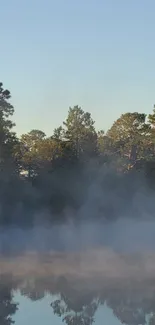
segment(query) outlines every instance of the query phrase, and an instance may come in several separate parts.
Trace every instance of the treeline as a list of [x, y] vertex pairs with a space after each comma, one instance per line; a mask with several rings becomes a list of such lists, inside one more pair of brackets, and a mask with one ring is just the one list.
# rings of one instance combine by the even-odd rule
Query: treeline
[[[144, 113], [125, 113], [120, 116], [106, 133], [102, 130], [98, 131], [95, 128], [95, 123], [90, 114], [77, 105], [69, 109], [67, 119], [47, 137], [43, 131], [34, 129], [18, 138], [13, 129], [15, 125], [12, 121], [14, 109], [10, 102], [10, 92], [4, 89], [0, 82], [0, 225], [11, 225], [30, 226], [36, 223], [60, 222], [65, 221], [68, 217], [76, 221], [89, 218], [98, 218], [112, 220], [118, 216], [133, 213], [134, 215], [143, 212], [153, 214], [154, 210], [153, 200], [155, 181], [155, 110], [148, 116]], [[141, 210], [135, 202], [138, 193], [141, 204]], [[152, 198], [146, 208], [146, 197], [148, 201], [148, 190]]]

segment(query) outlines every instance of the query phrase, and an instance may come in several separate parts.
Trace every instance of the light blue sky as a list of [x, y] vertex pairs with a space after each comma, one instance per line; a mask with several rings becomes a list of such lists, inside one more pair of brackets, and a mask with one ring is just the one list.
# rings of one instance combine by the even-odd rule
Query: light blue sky
[[155, 0], [38, 0], [0, 0], [0, 26], [1, 30], [0, 51], [0, 78], [4, 84], [12, 93], [12, 101], [16, 110], [14, 118], [17, 125], [16, 130], [20, 133], [26, 132], [34, 128], [40, 128], [48, 134], [52, 133], [54, 127], [58, 127], [67, 115], [68, 107], [78, 104], [85, 110], [89, 110], [96, 121], [96, 127], [106, 129], [117, 119], [122, 112], [131, 111], [151, 112], [155, 97]]

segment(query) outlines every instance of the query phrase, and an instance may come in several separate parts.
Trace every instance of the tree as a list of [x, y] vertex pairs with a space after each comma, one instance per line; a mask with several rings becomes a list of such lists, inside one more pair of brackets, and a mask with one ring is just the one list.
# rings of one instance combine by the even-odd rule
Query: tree
[[117, 153], [121, 156], [125, 158], [129, 161], [129, 164], [133, 165], [136, 163], [137, 159], [140, 159], [144, 157], [146, 153], [145, 148], [146, 150], [146, 143], [148, 140], [149, 132], [150, 128], [148, 124], [147, 125], [145, 121], [146, 119], [146, 114], [143, 114], [135, 112], [136, 113], [130, 113], [122, 114], [120, 118], [112, 125], [111, 129], [107, 132], [107, 136], [112, 140], [113, 145], [117, 149]]
[[68, 116], [65, 122], [63, 122], [65, 128], [64, 133], [65, 138], [73, 143], [74, 150], [76, 155], [78, 158], [85, 157], [89, 157], [94, 156], [97, 146], [97, 137], [96, 132], [94, 126], [94, 122], [91, 117], [91, 113], [85, 112], [78, 106], [74, 106], [73, 108], [69, 108], [68, 115]]
[[153, 113], [148, 115], [148, 120], [150, 124], [152, 127], [153, 128], [155, 128], [155, 104], [154, 106]]
[[117, 148], [115, 147], [113, 142], [111, 138], [107, 136], [103, 130], [99, 131], [98, 131], [97, 137], [98, 149], [99, 154], [102, 155], [110, 156], [116, 153], [117, 152]]
[[29, 177], [33, 176], [37, 167], [38, 163], [39, 156], [38, 149], [40, 143], [42, 142], [46, 135], [45, 134], [45, 133], [40, 130], [33, 130], [26, 134], [21, 135], [20, 144], [19, 151], [20, 149], [19, 157], [20, 155], [21, 168], [27, 170], [28, 172]]
[[104, 142], [105, 138], [105, 134], [104, 130], [100, 130], [99, 132], [98, 130], [97, 137], [97, 141], [99, 152], [102, 153], [104, 152], [105, 146], [104, 147], [105, 143], [105, 140]]
[[57, 140], [61, 140], [61, 142], [64, 138], [64, 130], [62, 126], [59, 127], [54, 129], [53, 136], [51, 137]]
[[3, 85], [0, 81], [0, 115], [1, 127], [4, 131], [4, 129], [8, 131], [8, 130], [12, 129], [12, 128], [14, 125], [8, 118], [13, 115], [14, 111], [14, 110], [13, 106], [9, 103], [9, 99], [11, 98], [11, 95], [9, 91], [8, 90], [4, 90]]
[[46, 138], [44, 133], [42, 131], [38, 130], [33, 130], [27, 134], [22, 135], [21, 138], [20, 154], [21, 158], [21, 164], [24, 169], [28, 170], [28, 173], [30, 178], [34, 175], [38, 175], [39, 171], [40, 171], [46, 168], [47, 170], [52, 168], [52, 166], [54, 166], [55, 161], [63, 157], [65, 152], [65, 150], [63, 146], [65, 142], [57, 139], [53, 137]]
[[4, 84], [0, 83], [0, 166], [2, 171], [7, 170], [7, 174], [8, 173], [10, 168], [11, 168], [11, 163], [13, 166], [13, 154], [14, 146], [17, 142], [16, 134], [12, 131], [12, 128], [16, 125], [10, 120], [10, 116], [12, 116], [14, 112], [14, 107], [10, 104], [9, 99], [10, 101], [11, 96], [10, 92], [8, 90], [4, 90], [3, 85]]
[[45, 133], [40, 130], [32, 130], [27, 134], [23, 134], [21, 137], [21, 141], [27, 150], [28, 149], [30, 151], [34, 149], [38, 142], [44, 139], [46, 135], [45, 134]]
[[153, 113], [148, 115], [148, 122], [150, 126], [150, 134], [149, 139], [150, 141], [149, 146], [151, 150], [152, 148], [152, 155], [154, 159], [155, 151], [155, 104], [154, 106]]

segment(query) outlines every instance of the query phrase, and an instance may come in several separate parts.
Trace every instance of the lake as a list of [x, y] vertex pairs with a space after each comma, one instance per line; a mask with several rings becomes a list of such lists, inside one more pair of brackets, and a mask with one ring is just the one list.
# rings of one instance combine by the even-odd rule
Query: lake
[[0, 261], [0, 325], [10, 325], [14, 323], [18, 325], [35, 324], [39, 325], [42, 324], [46, 325], [53, 324], [81, 325], [98, 324], [114, 325], [127, 324], [131, 325], [146, 324], [155, 325], [155, 256], [154, 252], [150, 252], [131, 254], [116, 253], [109, 249], [99, 248], [95, 250], [86, 250], [82, 252], [71, 253], [63, 252], [51, 252], [47, 254], [42, 254], [34, 252], [28, 252], [20, 256], [12, 256], [7, 257], [1, 256]]

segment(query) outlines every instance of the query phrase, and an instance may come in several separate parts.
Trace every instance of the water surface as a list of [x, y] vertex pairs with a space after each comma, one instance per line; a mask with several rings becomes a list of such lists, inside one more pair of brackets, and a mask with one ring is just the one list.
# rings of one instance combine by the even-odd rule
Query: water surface
[[33, 252], [17, 257], [1, 257], [0, 262], [0, 325], [23, 324], [42, 324], [46, 325], [51, 324], [81, 325], [98, 324], [115, 325], [126, 324], [133, 325], [146, 324], [155, 325], [155, 254], [150, 252], [131, 254], [119, 254], [104, 248], [94, 251], [86, 251], [82, 253], [50, 253], [42, 255]]

